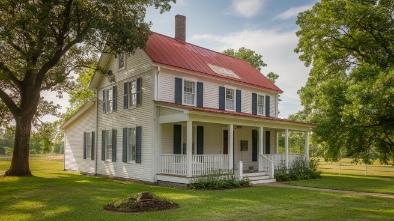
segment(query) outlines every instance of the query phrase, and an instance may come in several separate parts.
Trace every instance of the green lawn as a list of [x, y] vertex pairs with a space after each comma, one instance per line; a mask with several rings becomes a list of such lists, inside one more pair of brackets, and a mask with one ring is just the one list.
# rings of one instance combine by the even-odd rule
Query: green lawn
[[341, 190], [347, 190], [361, 192], [381, 193], [385, 193], [394, 194], [394, 177], [369, 177], [353, 175], [343, 175], [327, 174], [323, 174], [321, 179], [308, 180], [285, 182], [288, 184], [298, 186], [325, 188]]
[[[37, 159], [31, 159], [31, 166], [34, 177], [0, 177], [0, 220], [127, 220], [244, 220], [381, 220], [388, 220], [394, 218], [394, 199], [368, 196], [352, 195], [297, 189], [264, 186], [220, 191], [200, 191], [153, 186], [136, 183], [115, 181], [103, 178], [82, 176], [75, 173], [62, 171], [62, 162]], [[179, 204], [180, 208], [175, 210], [137, 214], [133, 213], [119, 213], [104, 211], [101, 206], [110, 202], [115, 198], [123, 198], [144, 191], [149, 191], [159, 196], [167, 198]], [[10, 164], [9, 160], [0, 159], [0, 173], [4, 173]], [[361, 178], [354, 186], [358, 185], [366, 180]], [[327, 179], [326, 175], [322, 180]]]

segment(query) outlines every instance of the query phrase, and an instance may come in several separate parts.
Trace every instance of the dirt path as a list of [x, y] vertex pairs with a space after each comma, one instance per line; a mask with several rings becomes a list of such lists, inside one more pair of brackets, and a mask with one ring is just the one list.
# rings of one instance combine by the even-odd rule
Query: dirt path
[[309, 187], [299, 186], [294, 186], [278, 182], [273, 183], [261, 184], [263, 186], [267, 186], [280, 187], [289, 188], [302, 189], [319, 191], [328, 192], [340, 193], [349, 194], [362, 195], [369, 196], [382, 197], [389, 198], [393, 198], [394, 200], [394, 194], [377, 193], [359, 192], [354, 191], [338, 190], [322, 188]]

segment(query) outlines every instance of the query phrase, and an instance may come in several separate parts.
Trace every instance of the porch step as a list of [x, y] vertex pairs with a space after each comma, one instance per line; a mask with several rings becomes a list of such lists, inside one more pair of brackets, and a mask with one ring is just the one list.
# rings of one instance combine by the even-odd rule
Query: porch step
[[258, 184], [267, 183], [276, 182], [276, 179], [273, 179], [269, 178], [268, 174], [264, 172], [255, 172], [251, 173], [245, 173], [244, 172], [243, 177], [249, 179], [251, 184]]

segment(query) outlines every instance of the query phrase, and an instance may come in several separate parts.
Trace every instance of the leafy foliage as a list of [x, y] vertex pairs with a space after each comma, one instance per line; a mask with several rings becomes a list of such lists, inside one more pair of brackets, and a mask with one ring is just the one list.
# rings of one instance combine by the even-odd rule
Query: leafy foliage
[[322, 177], [320, 176], [321, 172], [317, 170], [319, 163], [319, 159], [317, 158], [310, 158], [308, 162], [303, 155], [299, 155], [293, 162], [289, 169], [288, 167], [287, 169], [285, 162], [282, 161], [277, 169], [275, 169], [275, 175], [274, 175], [277, 181], [282, 181], [301, 180], [318, 178]]
[[209, 174], [195, 178], [189, 186], [190, 189], [197, 189], [195, 190], [203, 189], [207, 190], [209, 189], [213, 190], [226, 189], [236, 188], [247, 187], [250, 185], [250, 180], [246, 179], [239, 180], [235, 178], [235, 176], [231, 174], [224, 174], [219, 171], [218, 172]]
[[246, 47], [242, 47], [237, 50], [237, 51], [231, 48], [224, 51], [223, 52], [224, 54], [242, 59], [246, 61], [254, 67], [259, 71], [261, 71], [261, 68], [266, 66], [268, 65], [264, 63], [262, 59], [263, 56], [250, 49], [244, 48]]
[[307, 66], [312, 65], [307, 83], [299, 92], [302, 104], [305, 109], [298, 114], [310, 122], [318, 123], [313, 132], [313, 140], [323, 147], [325, 151], [324, 156], [327, 160], [337, 160], [345, 156], [363, 160], [366, 164], [378, 159], [385, 164], [394, 159], [394, 41], [394, 22], [393, 17], [394, 1], [377, 1], [341, 0], [335, 1], [323, 0], [310, 10], [300, 13], [297, 22], [301, 29], [297, 33], [299, 42], [295, 52], [300, 53], [300, 58]]

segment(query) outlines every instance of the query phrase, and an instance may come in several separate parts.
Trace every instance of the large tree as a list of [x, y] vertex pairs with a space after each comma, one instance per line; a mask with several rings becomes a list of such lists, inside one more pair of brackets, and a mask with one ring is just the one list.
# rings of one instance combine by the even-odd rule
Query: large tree
[[386, 163], [394, 159], [394, 16], [394, 1], [388, 0], [322, 0], [311, 9], [299, 14], [297, 22], [301, 29], [296, 33], [299, 38], [298, 47], [294, 50], [300, 54], [300, 58], [307, 66], [312, 65], [307, 83], [299, 92], [302, 103], [305, 107], [301, 114], [313, 122], [317, 123], [314, 133], [317, 142], [325, 147], [325, 158], [333, 160], [346, 156], [361, 159], [367, 163], [377, 158]]
[[146, 7], [153, 4], [163, 12], [170, 9], [170, 3], [176, 0], [58, 0], [54, 1], [42, 0], [14, 0], [12, 1], [0, 1], [0, 116], [2, 125], [14, 119], [16, 124], [13, 156], [10, 168], [6, 171], [5, 175], [30, 175], [28, 156], [29, 156], [29, 141], [33, 119], [42, 115], [41, 111], [55, 110], [41, 96], [41, 92], [46, 90], [62, 92], [70, 87], [70, 72], [87, 66], [86, 59], [92, 57], [100, 51], [107, 53], [133, 52], [138, 48], [144, 47], [150, 33], [150, 24], [144, 21]]

